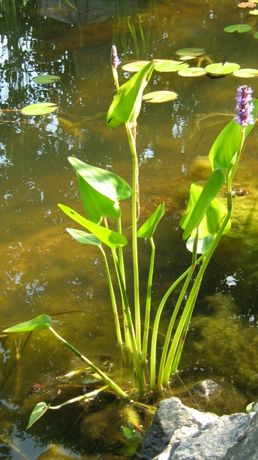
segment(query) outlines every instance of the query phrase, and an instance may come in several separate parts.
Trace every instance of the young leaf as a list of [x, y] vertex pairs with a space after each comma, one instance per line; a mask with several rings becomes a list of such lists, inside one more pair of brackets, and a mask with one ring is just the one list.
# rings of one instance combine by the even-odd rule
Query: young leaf
[[72, 228], [66, 228], [66, 231], [78, 242], [82, 244], [93, 245], [99, 246], [101, 245], [101, 241], [93, 235], [81, 230], [76, 229]]
[[56, 104], [48, 102], [43, 102], [45, 103], [37, 103], [26, 106], [22, 109], [21, 108], [21, 113], [25, 115], [32, 116], [43, 115], [51, 113], [57, 110], [58, 108]]
[[124, 123], [137, 121], [136, 120], [139, 114], [141, 108], [142, 94], [144, 89], [147, 85], [149, 80], [151, 77], [154, 67], [154, 62], [152, 61], [147, 64], [138, 72], [134, 75], [124, 84], [120, 87], [112, 102], [107, 114], [106, 121], [108, 126], [114, 128]]
[[[235, 120], [231, 120], [224, 128], [220, 133], [213, 144], [209, 153], [209, 158], [211, 163], [212, 169], [221, 169], [225, 173], [229, 170], [234, 156], [240, 146], [241, 127]], [[258, 100], [254, 98], [253, 102], [254, 106], [253, 114], [253, 118], [255, 121], [257, 117], [258, 107]], [[252, 130], [255, 124], [251, 124], [246, 127], [245, 134], [245, 139]]]
[[143, 96], [143, 100], [144, 100], [151, 103], [161, 103], [171, 101], [177, 99], [178, 95], [177, 93], [171, 91], [167, 91], [164, 90], [160, 91], [156, 91], [148, 93]]
[[35, 330], [48, 329], [51, 327], [52, 320], [50, 316], [46, 315], [40, 315], [30, 320], [25, 322], [19, 323], [4, 330], [5, 333], [15, 333], [26, 332], [30, 332]]
[[[208, 208], [212, 201], [216, 196], [222, 187], [224, 183], [225, 178], [223, 172], [217, 169], [212, 172], [203, 188], [201, 193], [199, 197], [193, 207], [194, 200], [190, 197], [189, 205], [185, 214], [181, 220], [180, 225], [184, 230], [183, 238], [186, 239], [190, 236], [194, 229], [196, 229], [200, 224], [207, 211]], [[191, 187], [190, 194], [191, 194], [192, 189]]]
[[125, 236], [117, 232], [115, 232], [105, 227], [99, 225], [85, 218], [71, 208], [67, 206], [62, 204], [58, 204], [59, 208], [67, 215], [73, 220], [88, 230], [101, 242], [109, 247], [113, 249], [119, 246], [124, 246], [127, 244], [127, 240]]
[[32, 412], [30, 416], [28, 424], [27, 429], [31, 428], [34, 423], [35, 423], [45, 414], [49, 407], [45, 402], [41, 402], [37, 403]]
[[152, 215], [147, 219], [143, 225], [139, 228], [138, 233], [138, 237], [140, 238], [144, 238], [149, 239], [153, 237], [155, 231], [158, 224], [164, 215], [165, 211], [165, 204], [161, 203], [156, 209]]
[[34, 76], [32, 80], [36, 83], [41, 84], [47, 84], [54, 83], [60, 80], [60, 77], [55, 75], [39, 75], [35, 77]]

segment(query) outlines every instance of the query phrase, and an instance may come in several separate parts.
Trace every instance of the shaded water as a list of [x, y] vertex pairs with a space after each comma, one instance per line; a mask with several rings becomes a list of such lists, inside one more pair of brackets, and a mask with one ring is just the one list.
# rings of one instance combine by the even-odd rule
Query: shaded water
[[[114, 93], [109, 64], [109, 54], [112, 43], [116, 43], [124, 63], [134, 59], [176, 58], [175, 51], [181, 47], [205, 47], [211, 60], [237, 62], [243, 67], [256, 67], [257, 39], [253, 38], [257, 20], [248, 16], [231, 1], [122, 1], [82, 1], [74, 2], [42, 0], [28, 3], [26, 8], [15, 8], [15, 2], [3, 2], [0, 20], [0, 89], [1, 99], [0, 138], [0, 286], [1, 329], [42, 313], [53, 315], [57, 328], [83, 352], [102, 366], [112, 367], [114, 375], [127, 385], [126, 371], [121, 372], [119, 354], [114, 341], [114, 333], [103, 266], [96, 249], [88, 247], [84, 252], [64, 231], [68, 221], [57, 208], [58, 201], [76, 207], [77, 196], [75, 178], [67, 161], [67, 156], [74, 155], [92, 164], [113, 170], [130, 182], [129, 152], [123, 129], [109, 130], [105, 127], [105, 114]], [[246, 196], [236, 198], [236, 217], [231, 234], [224, 240], [209, 269], [197, 304], [195, 317], [182, 362], [182, 377], [186, 385], [204, 378], [213, 378], [220, 383], [225, 381], [234, 397], [229, 410], [244, 410], [246, 402], [257, 398], [258, 385], [257, 352], [257, 234], [257, 131], [248, 142], [238, 178], [238, 186], [249, 190]], [[153, 89], [172, 89], [180, 95], [175, 102], [157, 106], [144, 105], [138, 128], [140, 167], [142, 220], [161, 200], [166, 202], [167, 214], [158, 231], [154, 298], [158, 299], [173, 278], [183, 270], [189, 261], [189, 255], [185, 252], [178, 227], [179, 217], [184, 207], [188, 187], [192, 180], [204, 179], [208, 175], [205, 157], [212, 142], [234, 108], [235, 88], [246, 81], [231, 77], [220, 79], [185, 79], [173, 74], [156, 74], [152, 83]], [[43, 385], [49, 398], [56, 396], [57, 378], [81, 364], [62, 348], [46, 332], [15, 344], [13, 338], [2, 338], [0, 344], [1, 393], [0, 434], [0, 458], [22, 459], [19, 449], [31, 458], [35, 458], [52, 442], [64, 445], [73, 451], [92, 454], [104, 450], [100, 442], [89, 446], [79, 424], [73, 426], [74, 420], [81, 414], [64, 412], [42, 420], [29, 434], [24, 431], [30, 411], [35, 403], [30, 388], [36, 383]], [[60, 111], [52, 116], [27, 118], [15, 110], [28, 104], [47, 100], [57, 103]], [[253, 26], [253, 33], [235, 35], [225, 34], [222, 30], [226, 25], [246, 21]], [[50, 86], [33, 84], [32, 78], [41, 73], [60, 74], [60, 82]], [[142, 289], [149, 257], [143, 242], [141, 248], [141, 263]], [[257, 97], [258, 87], [257, 78], [250, 82]], [[17, 364], [15, 346], [20, 350], [22, 356]], [[164, 316], [164, 325], [169, 314], [168, 310]]]

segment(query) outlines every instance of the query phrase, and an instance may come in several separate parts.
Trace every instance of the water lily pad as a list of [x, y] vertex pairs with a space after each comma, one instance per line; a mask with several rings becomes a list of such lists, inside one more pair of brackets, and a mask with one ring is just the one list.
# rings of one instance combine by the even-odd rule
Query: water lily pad
[[216, 63], [210, 64], [205, 67], [206, 72], [211, 75], [220, 76], [226, 75], [232, 73], [240, 68], [240, 65], [239, 65], [235, 63], [231, 63], [225, 62], [227, 63]]
[[188, 67], [188, 64], [184, 63], [183, 63], [180, 61], [172, 60], [168, 60], [156, 59], [154, 65], [155, 70], [159, 72], [177, 72], [178, 70], [183, 69]]
[[143, 100], [145, 100], [148, 102], [155, 103], [159, 103], [166, 102], [174, 100], [178, 97], [178, 94], [176, 93], [175, 92], [162, 90], [163, 91], [156, 91], [148, 93], [143, 96]]
[[47, 84], [54, 83], [60, 80], [60, 77], [55, 75], [39, 75], [35, 77], [34, 76], [33, 80], [35, 83], [42, 84]]
[[181, 61], [188, 61], [196, 59], [196, 56], [188, 55], [184, 56], [182, 56], [178, 59]]
[[250, 11], [249, 12], [250, 15], [258, 16], [258, 9], [255, 9]]
[[122, 69], [124, 70], [132, 73], [140, 71], [149, 61], [133, 61], [135, 62], [128, 63], [124, 65], [123, 65]]
[[227, 26], [224, 29], [225, 32], [230, 33], [243, 33], [247, 32], [251, 30], [251, 26], [247, 24], [235, 24]]
[[176, 54], [180, 56], [192, 56], [197, 57], [202, 55], [206, 53], [206, 51], [202, 48], [184, 48], [176, 51]]
[[254, 8], [256, 5], [256, 3], [252, 1], [247, 1], [249, 2], [242, 2], [237, 5], [240, 8]]
[[206, 70], [200, 67], [189, 67], [189, 68], [182, 70], [179, 71], [178, 74], [183, 77], [197, 77], [202, 76], [206, 74]]
[[257, 77], [258, 75], [258, 71], [257, 69], [249, 68], [241, 68], [243, 69], [239, 69], [233, 72], [233, 75], [237, 77], [244, 78], [250, 78]]
[[29, 105], [24, 107], [21, 111], [24, 115], [32, 116], [39, 115], [43, 115], [48, 114], [57, 110], [58, 108], [56, 104], [48, 102], [43, 102], [45, 103], [38, 103]]

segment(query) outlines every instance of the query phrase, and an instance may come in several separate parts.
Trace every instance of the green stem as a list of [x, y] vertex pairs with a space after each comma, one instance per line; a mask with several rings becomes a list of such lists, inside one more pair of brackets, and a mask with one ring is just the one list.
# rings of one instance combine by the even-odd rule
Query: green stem
[[[169, 288], [166, 292], [161, 300], [156, 313], [154, 322], [153, 327], [151, 343], [150, 367], [150, 388], [154, 388], [156, 384], [156, 369], [157, 347], [157, 340], [160, 320], [164, 307], [168, 299], [172, 293], [176, 288], [184, 279], [189, 273], [193, 269], [190, 267], [181, 274]], [[197, 259], [197, 263], [199, 262], [201, 258]]]
[[124, 346], [123, 345], [123, 342], [120, 325], [118, 314], [117, 305], [114, 290], [111, 276], [108, 262], [106, 254], [102, 246], [100, 245], [99, 247], [101, 251], [104, 261], [107, 277], [110, 295], [112, 307], [115, 326], [116, 331], [117, 341], [120, 347]]
[[111, 379], [93, 363], [87, 358], [83, 355], [72, 345], [60, 335], [57, 333], [53, 327], [48, 328], [55, 336], [58, 339], [63, 343], [71, 350], [84, 362], [92, 369], [103, 379], [105, 383], [111, 387], [117, 394], [123, 398], [128, 399], [128, 395]]
[[138, 352], [141, 353], [141, 320], [140, 307], [139, 284], [139, 275], [138, 252], [137, 229], [137, 223], [139, 203], [139, 185], [138, 181], [139, 171], [138, 160], [136, 148], [135, 137], [133, 133], [133, 129], [128, 122], [125, 124], [128, 138], [129, 145], [132, 157], [132, 249], [133, 269], [134, 291], [135, 324], [136, 340], [137, 344]]
[[154, 271], [155, 255], [155, 246], [153, 238], [151, 237], [150, 239], [151, 251], [149, 267], [149, 272], [147, 284], [146, 302], [145, 311], [144, 331], [143, 340], [142, 361], [145, 362], [147, 358], [148, 342], [149, 335], [150, 315], [151, 308], [152, 292], [153, 275]]
[[[118, 256], [120, 269], [123, 279], [124, 286], [126, 287], [125, 267], [124, 264], [123, 247], [121, 246], [119, 246], [118, 249]], [[119, 217], [118, 222], [118, 233], [123, 234], [122, 229], [122, 224], [121, 217]]]

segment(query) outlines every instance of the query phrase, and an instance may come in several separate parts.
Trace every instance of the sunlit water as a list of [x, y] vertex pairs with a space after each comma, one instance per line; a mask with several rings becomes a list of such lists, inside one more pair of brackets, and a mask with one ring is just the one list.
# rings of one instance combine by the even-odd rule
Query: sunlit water
[[[67, 156], [74, 155], [94, 165], [110, 169], [130, 181], [130, 156], [123, 129], [111, 130], [105, 127], [105, 114], [114, 94], [109, 59], [111, 44], [116, 43], [123, 63], [136, 59], [166, 58], [176, 60], [176, 49], [195, 46], [206, 48], [210, 60], [237, 62], [243, 67], [255, 67], [257, 59], [256, 19], [230, 1], [127, 1], [74, 2], [42, 1], [28, 3], [26, 8], [5, 5], [0, 20], [0, 93], [2, 111], [0, 121], [0, 202], [1, 223], [0, 254], [0, 290], [1, 329], [43, 313], [53, 316], [56, 328], [99, 365], [112, 367], [114, 375], [125, 384], [130, 377], [125, 370], [121, 371], [119, 355], [115, 342], [111, 311], [102, 260], [95, 248], [88, 247], [83, 251], [64, 230], [70, 224], [57, 207], [59, 202], [79, 208], [75, 177], [67, 160]], [[178, 100], [159, 106], [144, 104], [138, 127], [138, 149], [140, 160], [141, 200], [142, 221], [163, 200], [166, 204], [167, 213], [157, 233], [157, 257], [153, 299], [158, 299], [174, 277], [184, 269], [189, 261], [177, 223], [184, 208], [189, 184], [194, 180], [205, 179], [208, 174], [206, 156], [213, 140], [234, 111], [236, 87], [247, 82], [233, 77], [213, 79], [206, 77], [192, 79], [168, 74], [154, 74], [151, 89], [169, 89], [178, 92]], [[258, 301], [257, 224], [257, 130], [249, 140], [237, 180], [239, 188], [247, 190], [244, 196], [236, 197], [238, 213], [231, 232], [218, 250], [206, 275], [182, 362], [182, 378], [186, 386], [204, 378], [211, 378], [230, 387], [229, 393], [237, 394], [228, 410], [244, 410], [247, 402], [256, 398], [258, 390], [257, 345], [257, 305]], [[26, 343], [23, 335], [15, 343], [13, 337], [2, 338], [0, 344], [1, 391], [0, 436], [0, 457], [10, 459], [35, 458], [52, 442], [64, 445], [72, 451], [93, 453], [102, 452], [102, 446], [88, 446], [77, 426], [68, 433], [70, 413], [54, 413], [55, 417], [43, 419], [31, 434], [25, 432], [28, 416], [35, 402], [31, 396], [31, 387], [37, 382], [55, 393], [57, 377], [81, 365], [47, 333], [32, 336]], [[59, 105], [58, 113], [40, 117], [26, 117], [17, 110], [30, 103], [50, 101]], [[226, 34], [223, 30], [226, 25], [246, 21], [254, 28], [247, 34]], [[44, 86], [34, 83], [32, 78], [43, 73], [60, 75], [60, 82]], [[148, 261], [148, 246], [141, 242], [141, 271], [143, 293]], [[128, 205], [124, 205], [125, 229], [129, 224]], [[248, 80], [257, 96], [258, 88], [257, 79]], [[129, 74], [120, 70], [120, 77], [123, 81]], [[169, 304], [163, 320], [165, 326], [169, 313]], [[177, 392], [183, 391], [176, 381]], [[17, 349], [21, 359], [16, 360]]]

